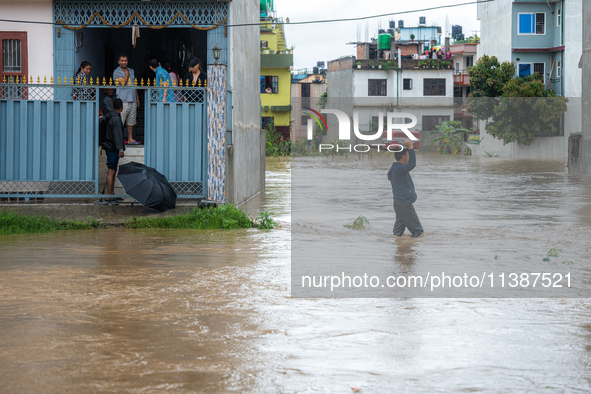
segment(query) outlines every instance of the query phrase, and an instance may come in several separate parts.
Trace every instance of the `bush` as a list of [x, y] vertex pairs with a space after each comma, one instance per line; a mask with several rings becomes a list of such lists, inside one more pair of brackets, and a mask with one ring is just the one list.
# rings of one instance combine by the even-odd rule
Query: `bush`
[[76, 230], [96, 228], [100, 226], [99, 222], [89, 216], [87, 222], [80, 222], [63, 220], [63, 221], [52, 219], [45, 216], [30, 216], [13, 213], [3, 209], [0, 213], [0, 235], [24, 234], [41, 233], [47, 233], [62, 230]]
[[195, 207], [189, 214], [163, 217], [159, 218], [131, 218], [125, 222], [125, 226], [131, 228], [166, 228], [189, 229], [228, 229], [249, 228], [253, 227], [253, 223], [246, 212], [240, 210], [235, 206], [230, 204], [220, 206], [200, 209]]
[[291, 140], [284, 140], [280, 133], [276, 129], [274, 125], [270, 124], [265, 127], [266, 141], [266, 156], [287, 156], [291, 155]]

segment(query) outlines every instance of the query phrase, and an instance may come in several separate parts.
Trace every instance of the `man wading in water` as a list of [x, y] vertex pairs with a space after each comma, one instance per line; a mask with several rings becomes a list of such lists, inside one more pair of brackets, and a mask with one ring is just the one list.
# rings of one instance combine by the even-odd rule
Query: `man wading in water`
[[403, 151], [394, 153], [396, 161], [391, 167], [388, 173], [388, 178], [391, 182], [394, 202], [393, 203], [396, 219], [393, 230], [394, 235], [398, 236], [402, 236], [407, 227], [412, 234], [412, 237], [418, 237], [424, 232], [415, 210], [412, 204], [417, 200], [417, 197], [412, 179], [409, 173], [416, 165], [416, 158], [412, 143], [408, 138], [402, 143], [407, 147]]

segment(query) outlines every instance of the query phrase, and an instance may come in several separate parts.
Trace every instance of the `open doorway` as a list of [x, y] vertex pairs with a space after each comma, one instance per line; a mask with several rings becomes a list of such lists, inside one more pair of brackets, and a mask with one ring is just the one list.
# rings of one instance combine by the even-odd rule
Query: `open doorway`
[[[174, 71], [182, 78], [188, 70], [187, 63], [191, 57], [198, 56], [206, 65], [207, 55], [207, 32], [189, 28], [168, 28], [155, 30], [145, 27], [140, 27], [138, 36], [134, 41], [131, 27], [118, 29], [99, 27], [89, 27], [77, 31], [75, 37], [75, 45], [76, 51], [75, 58], [77, 67], [83, 61], [89, 61], [92, 65], [91, 78], [100, 78], [101, 83], [104, 77], [107, 83], [112, 76], [114, 69], [118, 67], [117, 58], [122, 52], [128, 55], [129, 67], [135, 70], [135, 75], [138, 80], [154, 79], [155, 75], [148, 67], [148, 61], [153, 58], [158, 59], [163, 66], [168, 62]], [[134, 129], [134, 138], [144, 141], [144, 108], [145, 98], [140, 93], [140, 100], [141, 104], [137, 114], [137, 123]], [[73, 75], [76, 70], [72, 70]], [[102, 95], [99, 99], [103, 99]]]

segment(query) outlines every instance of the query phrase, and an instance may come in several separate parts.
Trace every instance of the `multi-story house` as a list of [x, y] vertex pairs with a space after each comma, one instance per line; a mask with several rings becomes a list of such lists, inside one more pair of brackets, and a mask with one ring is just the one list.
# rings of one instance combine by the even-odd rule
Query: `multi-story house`
[[461, 120], [464, 128], [469, 130], [473, 128], [473, 117], [470, 113], [466, 111], [467, 107], [467, 98], [470, 92], [470, 79], [467, 69], [475, 64], [478, 44], [472, 43], [450, 45], [449, 51], [452, 53], [452, 59], [454, 74], [454, 93], [455, 115], [455, 120]]
[[293, 64], [293, 50], [287, 48], [284, 27], [284, 21], [282, 17], [277, 17], [272, 0], [261, 0], [260, 29], [261, 67], [260, 72], [260, 92], [262, 111], [261, 125], [264, 129], [270, 123], [279, 131], [285, 140], [290, 138], [291, 104], [291, 68]]
[[[0, 42], [3, 50], [0, 61], [0, 193], [4, 197], [25, 197], [42, 194], [46, 197], [100, 197], [99, 172], [107, 171], [103, 165], [99, 166], [99, 106], [106, 89], [115, 88], [112, 78], [120, 54], [124, 53], [135, 72], [134, 88], [139, 96], [138, 120], [134, 131], [142, 133], [144, 145], [132, 148], [149, 165], [165, 174], [180, 198], [210, 199], [220, 202], [240, 203], [264, 189], [264, 135], [260, 128], [260, 109], [258, 91], [259, 55], [256, 51], [259, 39], [259, 5], [247, 0], [195, 1], [163, 1], [10, 0], [0, 2]], [[163, 88], [154, 86], [154, 75], [148, 67], [148, 61], [155, 57], [163, 64], [169, 61], [181, 76], [186, 73], [192, 57], [199, 57], [206, 82], [194, 87], [168, 87], [174, 92], [165, 103], [159, 97]], [[75, 72], [83, 60], [90, 62], [92, 66], [87, 88], [73, 87]]]
[[[388, 60], [358, 59], [354, 57], [347, 57], [328, 62], [327, 82], [328, 90], [328, 107], [345, 111], [351, 118], [356, 112], [360, 131], [368, 133], [375, 132], [379, 123], [379, 113], [385, 116], [389, 112], [401, 112], [414, 114], [418, 122], [411, 130], [421, 132], [421, 147], [426, 147], [429, 132], [435, 130], [435, 126], [446, 120], [454, 120], [454, 96], [453, 70], [450, 63], [440, 60], [432, 61], [430, 66], [423, 66], [423, 60], [408, 59]], [[324, 142], [338, 140], [337, 128], [329, 124], [328, 136], [323, 137]], [[332, 115], [326, 119], [334, 122]]]
[[292, 139], [307, 139], [307, 122], [310, 117], [306, 108], [316, 108], [321, 96], [327, 91], [326, 78], [326, 70], [319, 67], [325, 62], [318, 62], [319, 66], [313, 68], [313, 73], [308, 73], [307, 69], [297, 70], [292, 73], [291, 95], [292, 99], [292, 110], [291, 135]]
[[521, 0], [497, 0], [492, 2], [483, 2], [478, 4], [478, 18], [481, 23], [481, 40], [478, 50], [478, 58], [483, 55], [496, 56], [501, 62], [506, 61], [513, 62], [516, 67], [516, 76], [525, 76], [537, 73], [543, 76], [546, 87], [569, 99], [567, 114], [552, 136], [539, 136], [530, 147], [513, 143], [505, 145], [500, 141], [487, 135], [481, 125], [481, 150], [501, 156], [520, 158], [567, 158], [568, 135], [573, 132], [581, 131], [581, 106], [582, 74], [579, 64], [582, 53], [582, 0], [551, 0], [543, 1]]

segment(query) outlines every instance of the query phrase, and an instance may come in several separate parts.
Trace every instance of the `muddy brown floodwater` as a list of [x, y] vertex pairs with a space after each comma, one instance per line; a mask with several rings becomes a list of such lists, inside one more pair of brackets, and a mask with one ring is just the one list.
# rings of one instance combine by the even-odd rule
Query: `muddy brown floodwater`
[[[536, 299], [292, 298], [290, 291], [290, 259], [292, 223], [290, 184], [292, 162], [270, 158], [267, 164], [267, 191], [244, 205], [254, 215], [268, 208], [282, 227], [274, 231], [100, 230], [0, 237], [0, 391], [9, 393], [212, 392], [350, 393], [353, 386], [365, 393], [404, 392], [588, 392], [591, 388], [591, 303], [585, 298]], [[558, 242], [578, 275], [586, 276], [590, 251], [591, 178], [569, 176], [562, 163], [439, 157], [419, 154], [415, 178], [426, 235], [417, 245], [391, 239], [392, 203], [370, 219], [374, 225], [365, 237], [384, 236], [383, 247], [393, 254], [392, 265], [410, 261], [415, 265], [439, 251], [441, 261], [451, 258], [441, 245], [456, 242], [455, 255], [465, 253], [522, 256], [521, 246], [543, 240], [537, 259]], [[472, 201], [486, 201], [490, 209], [482, 211], [479, 204], [464, 204], [468, 212], [454, 214], [441, 194], [453, 184]], [[352, 181], [361, 181], [369, 172], [383, 178], [391, 158], [378, 157], [348, 169]], [[337, 219], [321, 228], [296, 224], [309, 237], [344, 230]], [[322, 159], [309, 165], [338, 170], [354, 159]], [[328, 211], [338, 197], [316, 195], [319, 210]], [[495, 236], [504, 229], [522, 234], [515, 244]], [[517, 192], [527, 210], [518, 211], [505, 198]], [[344, 202], [346, 216], [353, 218], [366, 211], [348, 207]], [[461, 250], [462, 236], [475, 243]], [[352, 198], [365, 191], [351, 188]], [[557, 237], [551, 240], [549, 227]]]

